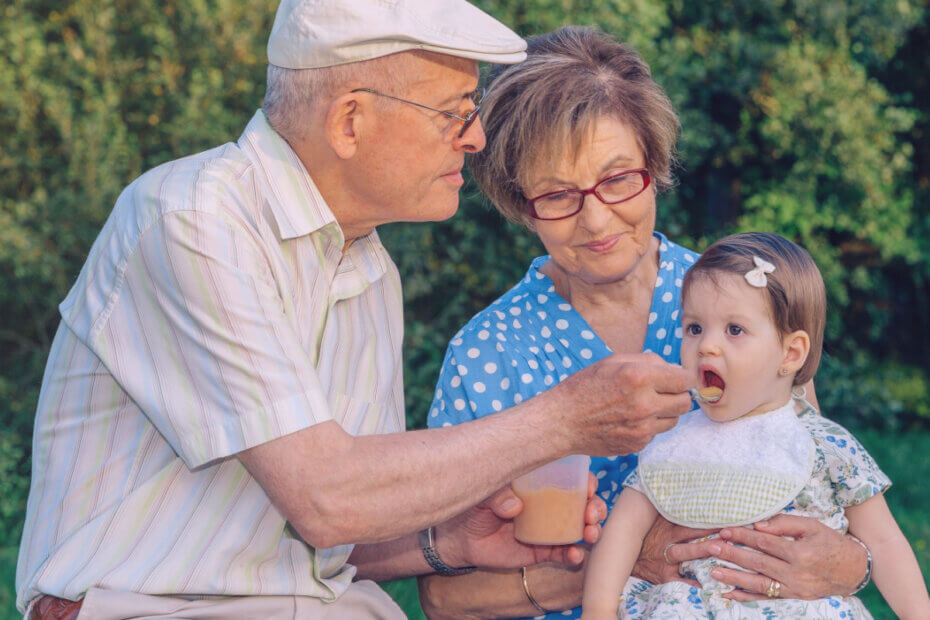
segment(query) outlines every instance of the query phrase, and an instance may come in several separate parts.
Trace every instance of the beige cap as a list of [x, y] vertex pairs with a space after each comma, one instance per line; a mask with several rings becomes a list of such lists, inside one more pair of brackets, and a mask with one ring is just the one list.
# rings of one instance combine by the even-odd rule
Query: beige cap
[[283, 68], [296, 69], [324, 67], [365, 60], [407, 50], [420, 49], [492, 63], [513, 64], [525, 59], [526, 43], [517, 34], [489, 15], [464, 0], [282, 0], [278, 8], [267, 48], [269, 63]]

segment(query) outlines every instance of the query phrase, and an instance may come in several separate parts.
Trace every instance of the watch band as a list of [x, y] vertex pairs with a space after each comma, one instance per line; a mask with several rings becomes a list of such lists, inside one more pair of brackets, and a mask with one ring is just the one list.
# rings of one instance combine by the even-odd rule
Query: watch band
[[453, 568], [444, 563], [439, 556], [435, 548], [435, 527], [432, 526], [419, 532], [419, 543], [425, 559], [431, 568], [441, 575], [448, 576], [454, 576], [469, 573], [477, 568], [473, 566], [460, 568]]

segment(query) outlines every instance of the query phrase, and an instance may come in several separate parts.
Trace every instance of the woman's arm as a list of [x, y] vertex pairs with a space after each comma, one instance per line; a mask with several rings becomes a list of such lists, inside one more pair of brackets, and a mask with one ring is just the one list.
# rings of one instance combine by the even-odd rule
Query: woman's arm
[[898, 617], [906, 620], [912, 618], [930, 619], [930, 599], [916, 557], [889, 509], [883, 495], [877, 494], [860, 504], [846, 508], [850, 532], [864, 542], [871, 552], [873, 563], [873, 580], [886, 601]]
[[583, 594], [583, 618], [593, 620], [603, 619], [616, 620], [620, 595], [638, 556], [644, 539], [658, 513], [646, 496], [632, 488], [625, 488], [620, 495], [605, 526], [600, 540], [595, 546], [588, 560], [585, 576]]
[[[767, 521], [754, 524], [755, 529], [741, 528], [726, 528], [720, 531], [721, 539], [699, 543], [709, 554], [734, 563], [757, 574], [724, 568], [715, 568], [712, 574], [715, 579], [741, 589], [728, 593], [726, 597], [741, 601], [762, 599], [772, 580], [777, 580], [781, 585], [781, 596], [786, 598], [813, 599], [834, 595], [846, 596], [852, 594], [867, 572], [867, 559], [865, 549], [849, 536], [845, 536], [812, 518], [783, 514], [779, 514]], [[674, 561], [693, 558], [686, 545], [674, 545], [667, 555]], [[738, 543], [748, 548], [740, 547], [732, 543]]]
[[[468, 532], [477, 546], [485, 547], [482, 556], [488, 557], [496, 553], [512, 560], [516, 559], [526, 565], [527, 586], [537, 603], [549, 610], [570, 609], [578, 605], [581, 599], [583, 548], [577, 545], [552, 548], [565, 551], [548, 557], [557, 564], [534, 565], [546, 559], [540, 557], [538, 551], [546, 548], [520, 544], [513, 540], [512, 520], [522, 509], [522, 501], [507, 487], [485, 502], [453, 520], [462, 522], [454, 530]], [[429, 618], [452, 618], [533, 616], [540, 612], [528, 599], [523, 583], [523, 571], [479, 570], [469, 574], [453, 577], [427, 575], [420, 577], [420, 604]], [[588, 505], [585, 511], [584, 540], [589, 543], [597, 542], [601, 532], [600, 523], [606, 518], [607, 508], [602, 499], [596, 496], [597, 480], [589, 472], [588, 487]]]
[[[524, 590], [521, 571], [493, 571], [479, 570], [472, 573], [455, 577], [429, 575], [419, 578], [419, 590], [421, 607], [429, 620], [470, 620], [480, 618], [506, 618], [536, 616], [540, 611], [531, 604]], [[574, 608], [581, 603], [583, 572], [582, 566], [569, 567], [552, 563], [527, 567], [527, 585], [536, 602], [547, 610], [557, 611]]]

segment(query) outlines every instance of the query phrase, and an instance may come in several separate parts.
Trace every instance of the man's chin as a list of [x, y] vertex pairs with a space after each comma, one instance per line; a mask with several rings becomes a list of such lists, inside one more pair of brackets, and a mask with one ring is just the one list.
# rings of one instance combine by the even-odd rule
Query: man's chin
[[421, 217], [416, 218], [416, 221], [429, 222], [437, 222], [446, 220], [455, 215], [458, 210], [460, 201], [457, 192], [452, 200], [447, 197], [443, 200], [438, 200], [427, 206], [420, 212]]

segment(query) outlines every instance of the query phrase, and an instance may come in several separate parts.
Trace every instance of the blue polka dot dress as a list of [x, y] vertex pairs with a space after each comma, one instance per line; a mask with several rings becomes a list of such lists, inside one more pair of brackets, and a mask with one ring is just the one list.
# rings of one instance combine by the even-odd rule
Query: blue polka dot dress
[[[533, 261], [525, 277], [510, 290], [470, 320], [454, 337], [449, 344], [428, 418], [429, 427], [447, 426], [472, 420], [503, 410], [543, 392], [570, 375], [611, 354], [610, 350], [575, 309], [555, 292], [553, 281], [539, 271], [551, 257], [541, 256]], [[670, 363], [679, 363], [682, 332], [680, 325], [680, 295], [683, 276], [699, 255], [669, 241], [660, 233], [654, 233], [659, 241], [659, 267], [649, 315], [643, 352], [654, 352]], [[598, 493], [611, 507], [628, 474], [635, 468], [636, 455], [592, 458], [591, 470], [598, 479]], [[580, 607], [568, 611], [550, 614], [548, 618], [580, 618]]]

